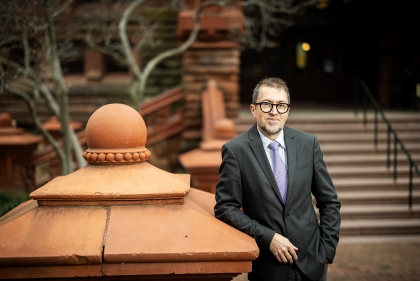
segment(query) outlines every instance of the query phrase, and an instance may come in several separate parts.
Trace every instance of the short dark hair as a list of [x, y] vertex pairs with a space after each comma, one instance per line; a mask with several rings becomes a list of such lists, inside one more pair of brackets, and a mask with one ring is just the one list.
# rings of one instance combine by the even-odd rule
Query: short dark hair
[[268, 87], [274, 88], [281, 89], [285, 90], [288, 96], [288, 102], [290, 105], [290, 97], [289, 90], [287, 86], [285, 81], [280, 78], [274, 77], [268, 77], [270, 78], [265, 78], [258, 83], [254, 89], [252, 97], [252, 103], [256, 103], [259, 93], [260, 88], [265, 86]]

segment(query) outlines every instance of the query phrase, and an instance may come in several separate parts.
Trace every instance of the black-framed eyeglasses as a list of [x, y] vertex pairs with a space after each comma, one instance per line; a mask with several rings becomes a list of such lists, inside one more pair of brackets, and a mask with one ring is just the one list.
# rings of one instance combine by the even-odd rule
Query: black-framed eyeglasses
[[276, 108], [279, 114], [283, 114], [289, 111], [290, 104], [285, 103], [273, 104], [269, 102], [260, 102], [258, 103], [254, 103], [254, 105], [260, 105], [260, 109], [265, 113], [270, 113], [274, 105]]

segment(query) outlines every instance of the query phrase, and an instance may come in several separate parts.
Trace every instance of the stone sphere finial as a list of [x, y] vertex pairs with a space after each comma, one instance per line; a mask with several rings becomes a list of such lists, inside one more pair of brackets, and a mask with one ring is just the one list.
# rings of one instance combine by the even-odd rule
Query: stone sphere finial
[[135, 110], [128, 105], [114, 103], [103, 106], [95, 111], [88, 120], [85, 131], [86, 141], [88, 147], [82, 156], [91, 164], [113, 165], [118, 164], [133, 164], [147, 160], [151, 154], [149, 150], [145, 148], [147, 137], [147, 131], [145, 123], [141, 115]]
[[12, 127], [13, 120], [12, 116], [8, 113], [7, 112], [3, 112], [1, 113], [0, 114], [0, 126], [3, 127]]

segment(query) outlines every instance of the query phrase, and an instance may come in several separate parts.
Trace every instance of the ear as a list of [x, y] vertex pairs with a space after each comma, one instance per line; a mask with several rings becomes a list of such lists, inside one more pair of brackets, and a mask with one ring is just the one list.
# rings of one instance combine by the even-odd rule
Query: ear
[[255, 117], [256, 111], [256, 106], [253, 104], [250, 105], [250, 110], [253, 116]]

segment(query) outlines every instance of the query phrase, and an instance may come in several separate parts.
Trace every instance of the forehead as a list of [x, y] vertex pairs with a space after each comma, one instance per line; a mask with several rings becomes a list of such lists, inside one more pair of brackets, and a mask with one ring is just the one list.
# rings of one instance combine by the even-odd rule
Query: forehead
[[287, 93], [284, 89], [280, 89], [271, 87], [264, 86], [260, 88], [259, 93], [257, 100], [257, 102], [263, 101], [280, 102], [286, 102], [288, 101], [288, 97]]

